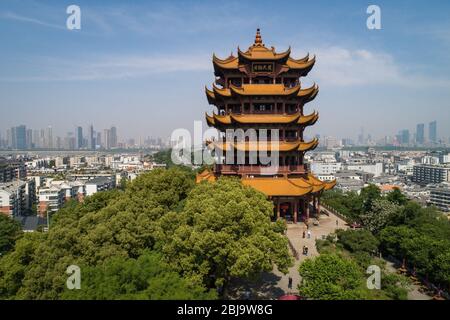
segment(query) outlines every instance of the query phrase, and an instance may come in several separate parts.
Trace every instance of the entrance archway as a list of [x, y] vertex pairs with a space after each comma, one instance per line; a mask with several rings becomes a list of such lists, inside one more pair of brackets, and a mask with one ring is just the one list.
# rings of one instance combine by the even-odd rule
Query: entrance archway
[[284, 202], [280, 204], [280, 217], [284, 218], [285, 220], [292, 221], [293, 219], [293, 207], [291, 203], [289, 202]]

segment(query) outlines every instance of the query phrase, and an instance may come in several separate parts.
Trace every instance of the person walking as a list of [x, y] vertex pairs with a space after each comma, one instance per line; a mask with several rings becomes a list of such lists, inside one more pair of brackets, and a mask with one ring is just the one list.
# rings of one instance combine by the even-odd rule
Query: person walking
[[292, 277], [289, 276], [288, 281], [288, 288], [291, 289], [292, 289], [293, 280]]
[[339, 222], [337, 218], [336, 220], [336, 226], [340, 225], [339, 224]]
[[311, 237], [311, 230], [308, 230], [307, 235], [309, 240]]
[[302, 237], [304, 240], [306, 236], [306, 232], [304, 231], [303, 231]]

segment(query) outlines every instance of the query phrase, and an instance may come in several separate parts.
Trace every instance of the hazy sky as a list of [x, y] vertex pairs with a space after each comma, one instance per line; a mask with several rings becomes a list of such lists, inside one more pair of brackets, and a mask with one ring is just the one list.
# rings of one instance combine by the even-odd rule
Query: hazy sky
[[[78, 125], [87, 126], [90, 122], [99, 130], [116, 124], [120, 136], [167, 136], [176, 128], [193, 129], [193, 120], [203, 120], [205, 111], [212, 112], [204, 93], [204, 85], [210, 86], [214, 79], [211, 58], [213, 52], [224, 58], [239, 48], [246, 49], [253, 41], [256, 28], [260, 26], [264, 43], [282, 52], [291, 44], [293, 57], [302, 57], [308, 52], [317, 55], [317, 63], [303, 83], [307, 86], [315, 82], [321, 87], [318, 97], [306, 106], [306, 113], [315, 109], [320, 112], [319, 122], [307, 132], [313, 134], [355, 137], [362, 127], [374, 136], [392, 135], [405, 128], [414, 132], [416, 123], [438, 120], [439, 136], [450, 137], [450, 1], [444, 1], [299, 1], [102, 1], [21, 1], [1, 0], [0, 6], [0, 133], [13, 125], [24, 124], [35, 129], [51, 125], [58, 134], [63, 135]], [[81, 6], [81, 30], [69, 31], [66, 27], [66, 9], [71, 3]], [[366, 26], [368, 4], [378, 4], [381, 8], [382, 30], [368, 30]]]

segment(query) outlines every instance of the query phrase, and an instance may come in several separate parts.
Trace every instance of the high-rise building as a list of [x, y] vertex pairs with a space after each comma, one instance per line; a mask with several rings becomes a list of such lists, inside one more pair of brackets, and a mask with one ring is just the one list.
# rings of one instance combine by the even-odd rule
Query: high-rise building
[[6, 143], [8, 148], [12, 148], [13, 142], [13, 129], [11, 128], [12, 129], [7, 129], [6, 136]]
[[77, 149], [82, 149], [83, 147], [83, 131], [82, 127], [78, 126], [76, 129], [76, 135], [75, 133], [76, 139], [76, 145]]
[[95, 144], [94, 129], [93, 125], [90, 125], [88, 129], [88, 138], [87, 136], [88, 144], [88, 149], [93, 150], [95, 149]]
[[361, 131], [359, 135], [358, 136], [358, 145], [363, 145], [365, 144], [365, 140], [364, 129], [365, 128], [361, 127]]
[[112, 126], [110, 130], [110, 144], [111, 148], [116, 148], [117, 146], [117, 130], [115, 126]]
[[408, 129], [403, 129], [405, 130], [401, 130], [398, 135], [398, 142], [402, 145], [409, 145], [410, 141], [410, 133]]
[[53, 149], [54, 148], [53, 137], [53, 133], [51, 125], [50, 127], [49, 125], [45, 133], [45, 148], [49, 149]]
[[11, 129], [12, 133], [12, 148], [14, 149], [23, 150], [27, 148], [26, 134], [27, 130], [25, 125], [21, 125]]
[[37, 129], [33, 130], [33, 137], [32, 139], [33, 143], [33, 147], [36, 148], [40, 148], [40, 137], [39, 130], [35, 130]]
[[429, 123], [429, 141], [434, 144], [437, 143], [437, 121], [433, 121]]
[[40, 147], [42, 148], [46, 148], [46, 137], [45, 139], [46, 134], [45, 133], [45, 129], [41, 129], [40, 132]]
[[104, 129], [103, 138], [103, 148], [109, 150], [111, 147], [111, 131], [108, 129]]
[[425, 125], [422, 123], [418, 124], [417, 123], [416, 134], [416, 144], [419, 145], [423, 145], [425, 142]]
[[[318, 119], [318, 113], [304, 114], [304, 106], [318, 95], [318, 87], [314, 85], [308, 88], [302, 88], [300, 78], [307, 75], [314, 65], [315, 58], [310, 59], [308, 55], [301, 59], [290, 58], [290, 49], [281, 53], [276, 52], [274, 47], [269, 48], [264, 45], [258, 28], [254, 42], [245, 53], [238, 48], [238, 57], [232, 56], [225, 59], [213, 58], [215, 80], [211, 90], [206, 89], [206, 95], [209, 103], [218, 108], [218, 114], [206, 115], [208, 125], [217, 128], [221, 134], [221, 138], [208, 142], [208, 148], [215, 151], [217, 161], [213, 171], [205, 170], [197, 176], [197, 183], [204, 180], [213, 181], [220, 176], [235, 176], [240, 178], [243, 184], [254, 188], [263, 193], [274, 202], [273, 219], [283, 218], [296, 223], [300, 220], [307, 222], [311, 211], [318, 214], [321, 191], [334, 188], [335, 182], [323, 182], [312, 175], [304, 161], [305, 152], [317, 148], [318, 140], [305, 141], [303, 132], [308, 127], [315, 124]], [[269, 149], [272, 155], [271, 166], [267, 166], [267, 159], [261, 158], [261, 153], [267, 154]], [[255, 152], [259, 152], [260, 157], [256, 157]], [[245, 134], [239, 134], [243, 129]]]
[[27, 129], [26, 134], [26, 143], [27, 149], [32, 149], [34, 148], [33, 137], [33, 130], [31, 129]]
[[96, 133], [95, 137], [96, 135], [95, 143], [96, 147], [99, 146], [103, 145], [102, 144], [102, 136], [101, 132], [96, 132]]

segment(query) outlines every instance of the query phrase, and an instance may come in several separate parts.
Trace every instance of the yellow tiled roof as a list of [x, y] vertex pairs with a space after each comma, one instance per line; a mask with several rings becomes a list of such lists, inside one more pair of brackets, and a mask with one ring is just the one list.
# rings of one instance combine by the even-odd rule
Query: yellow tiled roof
[[[309, 174], [307, 179], [303, 178], [270, 177], [241, 178], [241, 180], [244, 185], [252, 187], [268, 196], [300, 196], [321, 191], [322, 190], [328, 190], [334, 187], [337, 181], [327, 182], [323, 182], [319, 180], [311, 174]], [[208, 170], [206, 170], [196, 176], [196, 182], [198, 183], [205, 180], [212, 182], [216, 181], [216, 178], [213, 173]]]
[[255, 189], [269, 196], [300, 196], [305, 195], [311, 193], [313, 187], [309, 186], [302, 187], [292, 182], [291, 179], [281, 177], [277, 178], [246, 178], [242, 179], [242, 183], [247, 186], [253, 187]]
[[217, 96], [224, 97], [230, 97], [234, 94], [240, 96], [261, 96], [265, 95], [282, 96], [296, 95], [299, 97], [303, 97], [311, 101], [317, 94], [319, 90], [318, 86], [315, 84], [308, 88], [304, 89], [300, 89], [300, 86], [295, 86], [291, 88], [287, 88], [282, 84], [243, 84], [240, 88], [230, 84], [230, 88], [219, 88], [213, 84], [213, 90], [209, 90], [206, 86], [205, 89], [208, 99], [214, 100]]
[[[316, 60], [315, 56], [309, 60], [309, 55], [304, 58], [300, 59], [294, 59], [289, 57], [284, 65], [286, 68], [298, 70], [311, 68], [315, 64], [315, 60]], [[221, 59], [213, 54], [213, 65], [221, 69], [232, 70], [237, 70], [239, 67], [239, 58], [232, 56], [226, 59]]]
[[309, 142], [293, 141], [280, 141], [277, 143], [271, 143], [270, 141], [248, 142], [213, 142], [207, 145], [211, 149], [217, 148], [226, 151], [231, 150], [233, 147], [235, 150], [248, 152], [257, 151], [277, 151], [281, 152], [294, 151], [306, 151], [311, 150], [316, 148], [318, 144], [318, 140], [316, 138]]
[[211, 126], [218, 124], [223, 124], [225, 125], [234, 123], [243, 124], [288, 124], [295, 123], [305, 125], [310, 125], [315, 123], [319, 117], [317, 112], [313, 112], [311, 115], [302, 116], [298, 113], [287, 115], [289, 114], [241, 114], [219, 115], [214, 114], [210, 116], [206, 114], [207, 123]]

